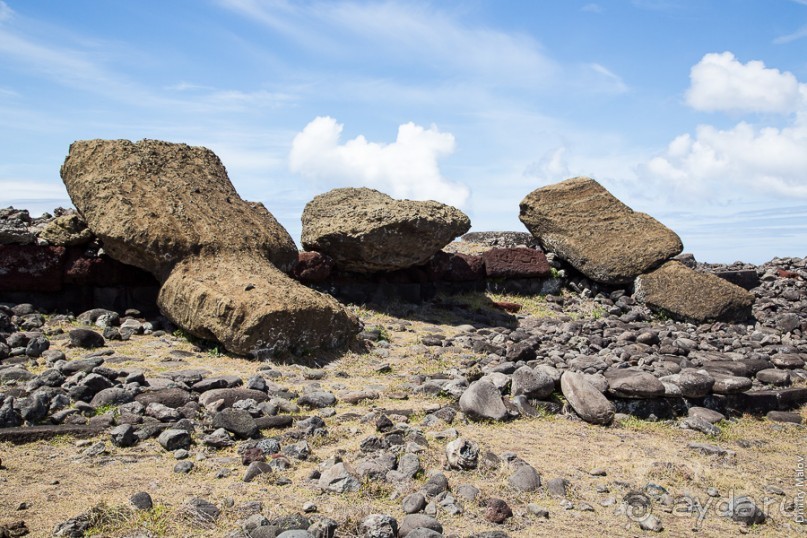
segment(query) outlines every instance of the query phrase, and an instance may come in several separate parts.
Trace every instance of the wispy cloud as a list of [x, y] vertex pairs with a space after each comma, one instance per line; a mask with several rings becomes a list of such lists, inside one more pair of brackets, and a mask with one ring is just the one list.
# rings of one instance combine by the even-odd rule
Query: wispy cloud
[[[449, 70], [504, 85], [547, 84], [558, 66], [544, 53], [540, 44], [528, 36], [464, 24], [451, 14], [423, 4], [328, 2], [317, 2], [306, 4], [291, 4], [284, 2], [259, 2], [255, 0], [218, 0], [222, 6], [239, 13], [293, 40], [304, 47], [332, 57], [348, 53], [352, 56], [382, 56], [397, 63], [417, 62], [419, 67], [438, 72]], [[341, 39], [322, 37], [323, 35], [337, 36]], [[344, 44], [345, 39], [350, 41], [350, 47]]]
[[598, 4], [594, 3], [588, 3], [581, 7], [580, 11], [591, 13], [604, 13], [604, 8]]
[[[773, 43], [779, 45], [790, 43], [807, 37], [807, 25], [804, 25], [794, 32], [789, 34], [783, 35], [778, 37], [773, 40]], [[805, 1], [803, 5], [807, 5], [807, 1]]]
[[14, 12], [4, 1], [0, 0], [0, 22], [6, 21], [12, 18]]
[[601, 82], [598, 86], [604, 91], [615, 93], [624, 93], [629, 91], [629, 87], [622, 79], [622, 78], [604, 66], [598, 63], [586, 64], [586, 68], [590, 69], [593, 73], [597, 75]]
[[158, 98], [127, 78], [103, 66], [103, 62], [89, 51], [72, 48], [63, 44], [49, 44], [42, 40], [21, 35], [0, 27], [0, 51], [6, 62], [15, 62], [18, 69], [46, 78], [63, 87], [69, 87], [129, 104], [142, 106], [153, 102]]
[[[219, 4], [292, 40], [304, 50], [316, 53], [317, 57], [328, 57], [342, 64], [337, 83], [344, 85], [352, 80], [390, 86], [393, 82], [377, 77], [373, 80], [364, 73], [364, 66], [380, 63], [398, 71], [394, 83], [417, 99], [419, 92], [473, 86], [476, 91], [489, 89], [495, 92], [556, 91], [561, 88], [583, 93], [623, 93], [629, 88], [616, 73], [599, 64], [563, 64], [555, 60], [540, 42], [530, 35], [495, 28], [464, 20], [460, 13], [438, 8], [439, 4], [403, 2], [366, 3], [352, 2], [313, 2], [309, 3], [261, 2], [257, 0], [219, 0]], [[588, 4], [587, 11], [599, 10], [598, 4]]]

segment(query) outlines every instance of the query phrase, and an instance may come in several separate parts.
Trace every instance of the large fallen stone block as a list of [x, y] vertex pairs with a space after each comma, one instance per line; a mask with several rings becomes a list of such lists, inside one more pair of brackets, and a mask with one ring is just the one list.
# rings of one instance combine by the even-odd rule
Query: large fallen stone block
[[308, 350], [340, 344], [358, 331], [358, 322], [332, 299], [302, 286], [280, 272], [291, 268], [297, 259], [297, 250], [289, 234], [262, 205], [241, 200], [216, 154], [206, 148], [149, 140], [134, 143], [126, 140], [87, 140], [73, 143], [60, 173], [73, 202], [110, 257], [153, 273], [163, 284], [158, 305], [169, 319], [196, 337], [218, 339], [231, 353], [246, 354], [264, 351]]
[[647, 214], [636, 212], [621, 202], [592, 178], [578, 177], [540, 188], [527, 195], [520, 204], [520, 219], [546, 250], [553, 252], [592, 280], [611, 285], [629, 284], [636, 277], [682, 251], [683, 247], [679, 237], [675, 233]]
[[175, 264], [192, 255], [217, 255], [220, 251], [260, 253], [282, 270], [290, 269], [297, 260], [297, 250], [289, 234], [261, 204], [246, 202], [239, 197], [218, 157], [209, 149], [153, 140], [144, 140], [136, 143], [126, 140], [88, 140], [74, 142], [60, 172], [72, 201], [85, 219], [90, 229], [103, 243], [106, 253], [119, 261], [145, 269], [163, 281]]
[[158, 296], [158, 305], [165, 315], [180, 327], [203, 338], [217, 340], [225, 344], [228, 350], [241, 354], [291, 351], [297, 354], [320, 348], [334, 348], [343, 345], [356, 331], [356, 321], [333, 298], [310, 289], [292, 280], [266, 260], [260, 257], [228, 254], [216, 257], [189, 258], [177, 265], [163, 285]]
[[302, 215], [302, 244], [305, 249], [325, 253], [332, 257], [340, 270], [364, 273], [402, 269], [425, 263], [443, 247], [470, 229], [470, 221], [466, 215], [454, 207], [433, 201], [396, 200], [381, 192], [366, 188], [338, 188], [318, 196], [306, 205]]
[[751, 310], [754, 300], [754, 296], [742, 288], [714, 275], [695, 271], [678, 262], [670, 261], [655, 270], [636, 278], [635, 289], [635, 298], [656, 309], [661, 309], [679, 319], [701, 322], [712, 320], [725, 321], [744, 321], [752, 316]]

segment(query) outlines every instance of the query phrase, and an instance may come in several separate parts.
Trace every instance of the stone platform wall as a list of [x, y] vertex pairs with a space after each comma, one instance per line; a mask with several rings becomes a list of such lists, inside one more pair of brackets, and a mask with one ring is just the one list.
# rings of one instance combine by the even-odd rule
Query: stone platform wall
[[[493, 248], [483, 253], [471, 255], [440, 252], [424, 265], [400, 271], [363, 274], [337, 271], [329, 257], [313, 252], [300, 252], [298, 263], [291, 276], [311, 287], [330, 294], [345, 302], [361, 303], [383, 303], [391, 301], [417, 303], [430, 299], [439, 293], [454, 293], [490, 291], [526, 294], [560, 293], [561, 279], [554, 278], [543, 252], [534, 248], [516, 247], [512, 248]], [[32, 303], [48, 311], [83, 311], [93, 308], [105, 308], [121, 312], [130, 307], [145, 313], [156, 313], [156, 298], [160, 285], [151, 274], [138, 268], [118, 262], [91, 246], [60, 246], [29, 244], [0, 244], [0, 302]]]
[[0, 302], [23, 303], [32, 303], [48, 311], [71, 311], [78, 312], [97, 307], [123, 312], [128, 308], [134, 308], [146, 313], [156, 313], [156, 301], [159, 285], [152, 275], [138, 268], [120, 263], [86, 246], [56, 246], [1, 244], [0, 249]]

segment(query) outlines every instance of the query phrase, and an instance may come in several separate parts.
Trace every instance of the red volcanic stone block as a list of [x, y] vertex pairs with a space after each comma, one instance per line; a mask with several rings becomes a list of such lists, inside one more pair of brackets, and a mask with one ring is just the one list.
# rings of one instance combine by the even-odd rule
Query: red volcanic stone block
[[547, 278], [550, 274], [550, 268], [544, 253], [535, 249], [515, 247], [517, 248], [495, 248], [483, 253], [486, 274], [487, 278]]
[[108, 286], [146, 284], [153, 284], [157, 281], [151, 274], [139, 268], [119, 262], [107, 256], [85, 256], [83, 247], [68, 247], [65, 259], [64, 270], [64, 283], [74, 285]]
[[20, 245], [9, 244], [0, 246], [0, 291], [38, 291], [43, 292], [58, 291], [62, 289], [62, 271], [65, 254], [65, 247], [55, 246]]
[[799, 274], [793, 271], [788, 270], [780, 268], [776, 270], [777, 276], [781, 278], [793, 278], [791, 279], [799, 278]]
[[330, 276], [335, 266], [334, 260], [328, 255], [313, 251], [308, 252], [298, 252], [298, 260], [292, 271], [292, 276], [300, 282], [309, 283], [315, 283], [324, 281]]
[[431, 280], [436, 281], [465, 282], [481, 280], [485, 277], [485, 263], [482, 256], [474, 256], [457, 253], [447, 253], [442, 250], [435, 254], [426, 267]]
[[517, 313], [522, 309], [522, 305], [517, 303], [512, 302], [500, 301], [494, 301], [493, 304], [496, 307], [511, 313]]

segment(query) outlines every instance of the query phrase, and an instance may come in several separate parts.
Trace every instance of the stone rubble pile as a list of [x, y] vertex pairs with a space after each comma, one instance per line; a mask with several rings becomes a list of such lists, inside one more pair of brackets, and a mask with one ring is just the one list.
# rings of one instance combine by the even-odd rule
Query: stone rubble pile
[[[426, 474], [423, 488], [400, 499], [403, 517], [377, 513], [362, 520], [363, 528], [409, 536], [441, 536], [440, 514], [464, 514], [470, 503], [485, 505], [485, 519], [498, 526], [513, 516], [505, 500], [480, 494], [469, 474], [468, 481], [451, 484], [440, 469], [424, 467], [423, 453], [435, 449], [432, 440], [448, 440], [444, 456], [446, 470], [503, 473], [510, 488], [523, 492], [546, 491], [563, 497], [565, 479], [544, 480], [536, 469], [513, 454], [492, 454], [477, 442], [459, 436], [460, 420], [506, 421], [544, 413], [559, 413], [605, 426], [624, 413], [654, 420], [678, 418], [680, 425], [712, 436], [720, 429], [714, 424], [743, 412], [763, 414], [774, 420], [800, 422], [801, 416], [787, 411], [807, 402], [807, 345], [802, 338], [807, 327], [807, 259], [777, 259], [755, 269], [762, 285], [753, 289], [755, 323], [695, 324], [660, 318], [621, 289], [605, 293], [599, 284], [580, 277], [568, 283], [577, 292], [547, 297], [548, 317], [470, 311], [459, 303], [442, 305], [463, 313], [469, 324], [450, 336], [436, 332], [420, 335], [420, 353], [436, 358], [450, 352], [467, 356], [459, 368], [413, 377], [401, 389], [428, 398], [439, 398], [418, 424], [406, 409], [377, 409], [360, 419], [373, 423], [377, 433], [361, 440], [358, 450], [317, 464], [310, 463], [318, 436], [327, 435], [328, 425], [345, 407], [380, 396], [371, 390], [348, 393], [333, 392], [322, 385], [315, 370], [309, 374], [310, 381], [291, 387], [280, 384], [273, 368], [264, 362], [248, 380], [201, 369], [170, 369], [171, 362], [182, 359], [185, 353], [173, 350], [164, 360], [168, 370], [156, 375], [136, 366], [141, 359], [116, 355], [109, 341], [156, 337], [174, 329], [168, 320], [145, 320], [137, 313], [95, 309], [76, 316], [44, 316], [31, 305], [0, 305], [0, 440], [23, 441], [67, 433], [78, 436], [109, 436], [86, 446], [85, 457], [103, 458], [110, 444], [122, 448], [149, 441], [174, 455], [176, 474], [192, 473], [196, 464], [186, 456], [197, 445], [213, 451], [235, 446], [243, 461], [243, 473], [232, 480], [286, 482], [292, 469], [310, 465], [309, 485], [328, 494], [353, 494], [369, 480], [400, 486]], [[312, 513], [302, 519], [251, 517], [242, 522], [252, 536], [279, 536], [278, 531], [304, 530], [311, 536], [331, 536], [338, 522]], [[730, 457], [710, 443], [692, 443], [690, 449]], [[63, 523], [64, 529], [83, 528], [86, 513]], [[69, 341], [69, 355], [51, 348], [51, 341]], [[566, 501], [572, 510], [592, 510], [586, 503]], [[365, 330], [360, 337], [377, 343], [379, 333]], [[63, 333], [60, 328], [65, 321], [81, 324]], [[197, 499], [187, 509], [194, 510], [208, 501]], [[407, 331], [405, 321], [390, 331]], [[660, 521], [643, 522], [648, 527], [662, 526]], [[756, 515], [748, 521], [762, 522], [764, 515]], [[727, 270], [700, 265], [698, 270]], [[740, 510], [736, 521], [748, 520]]]

